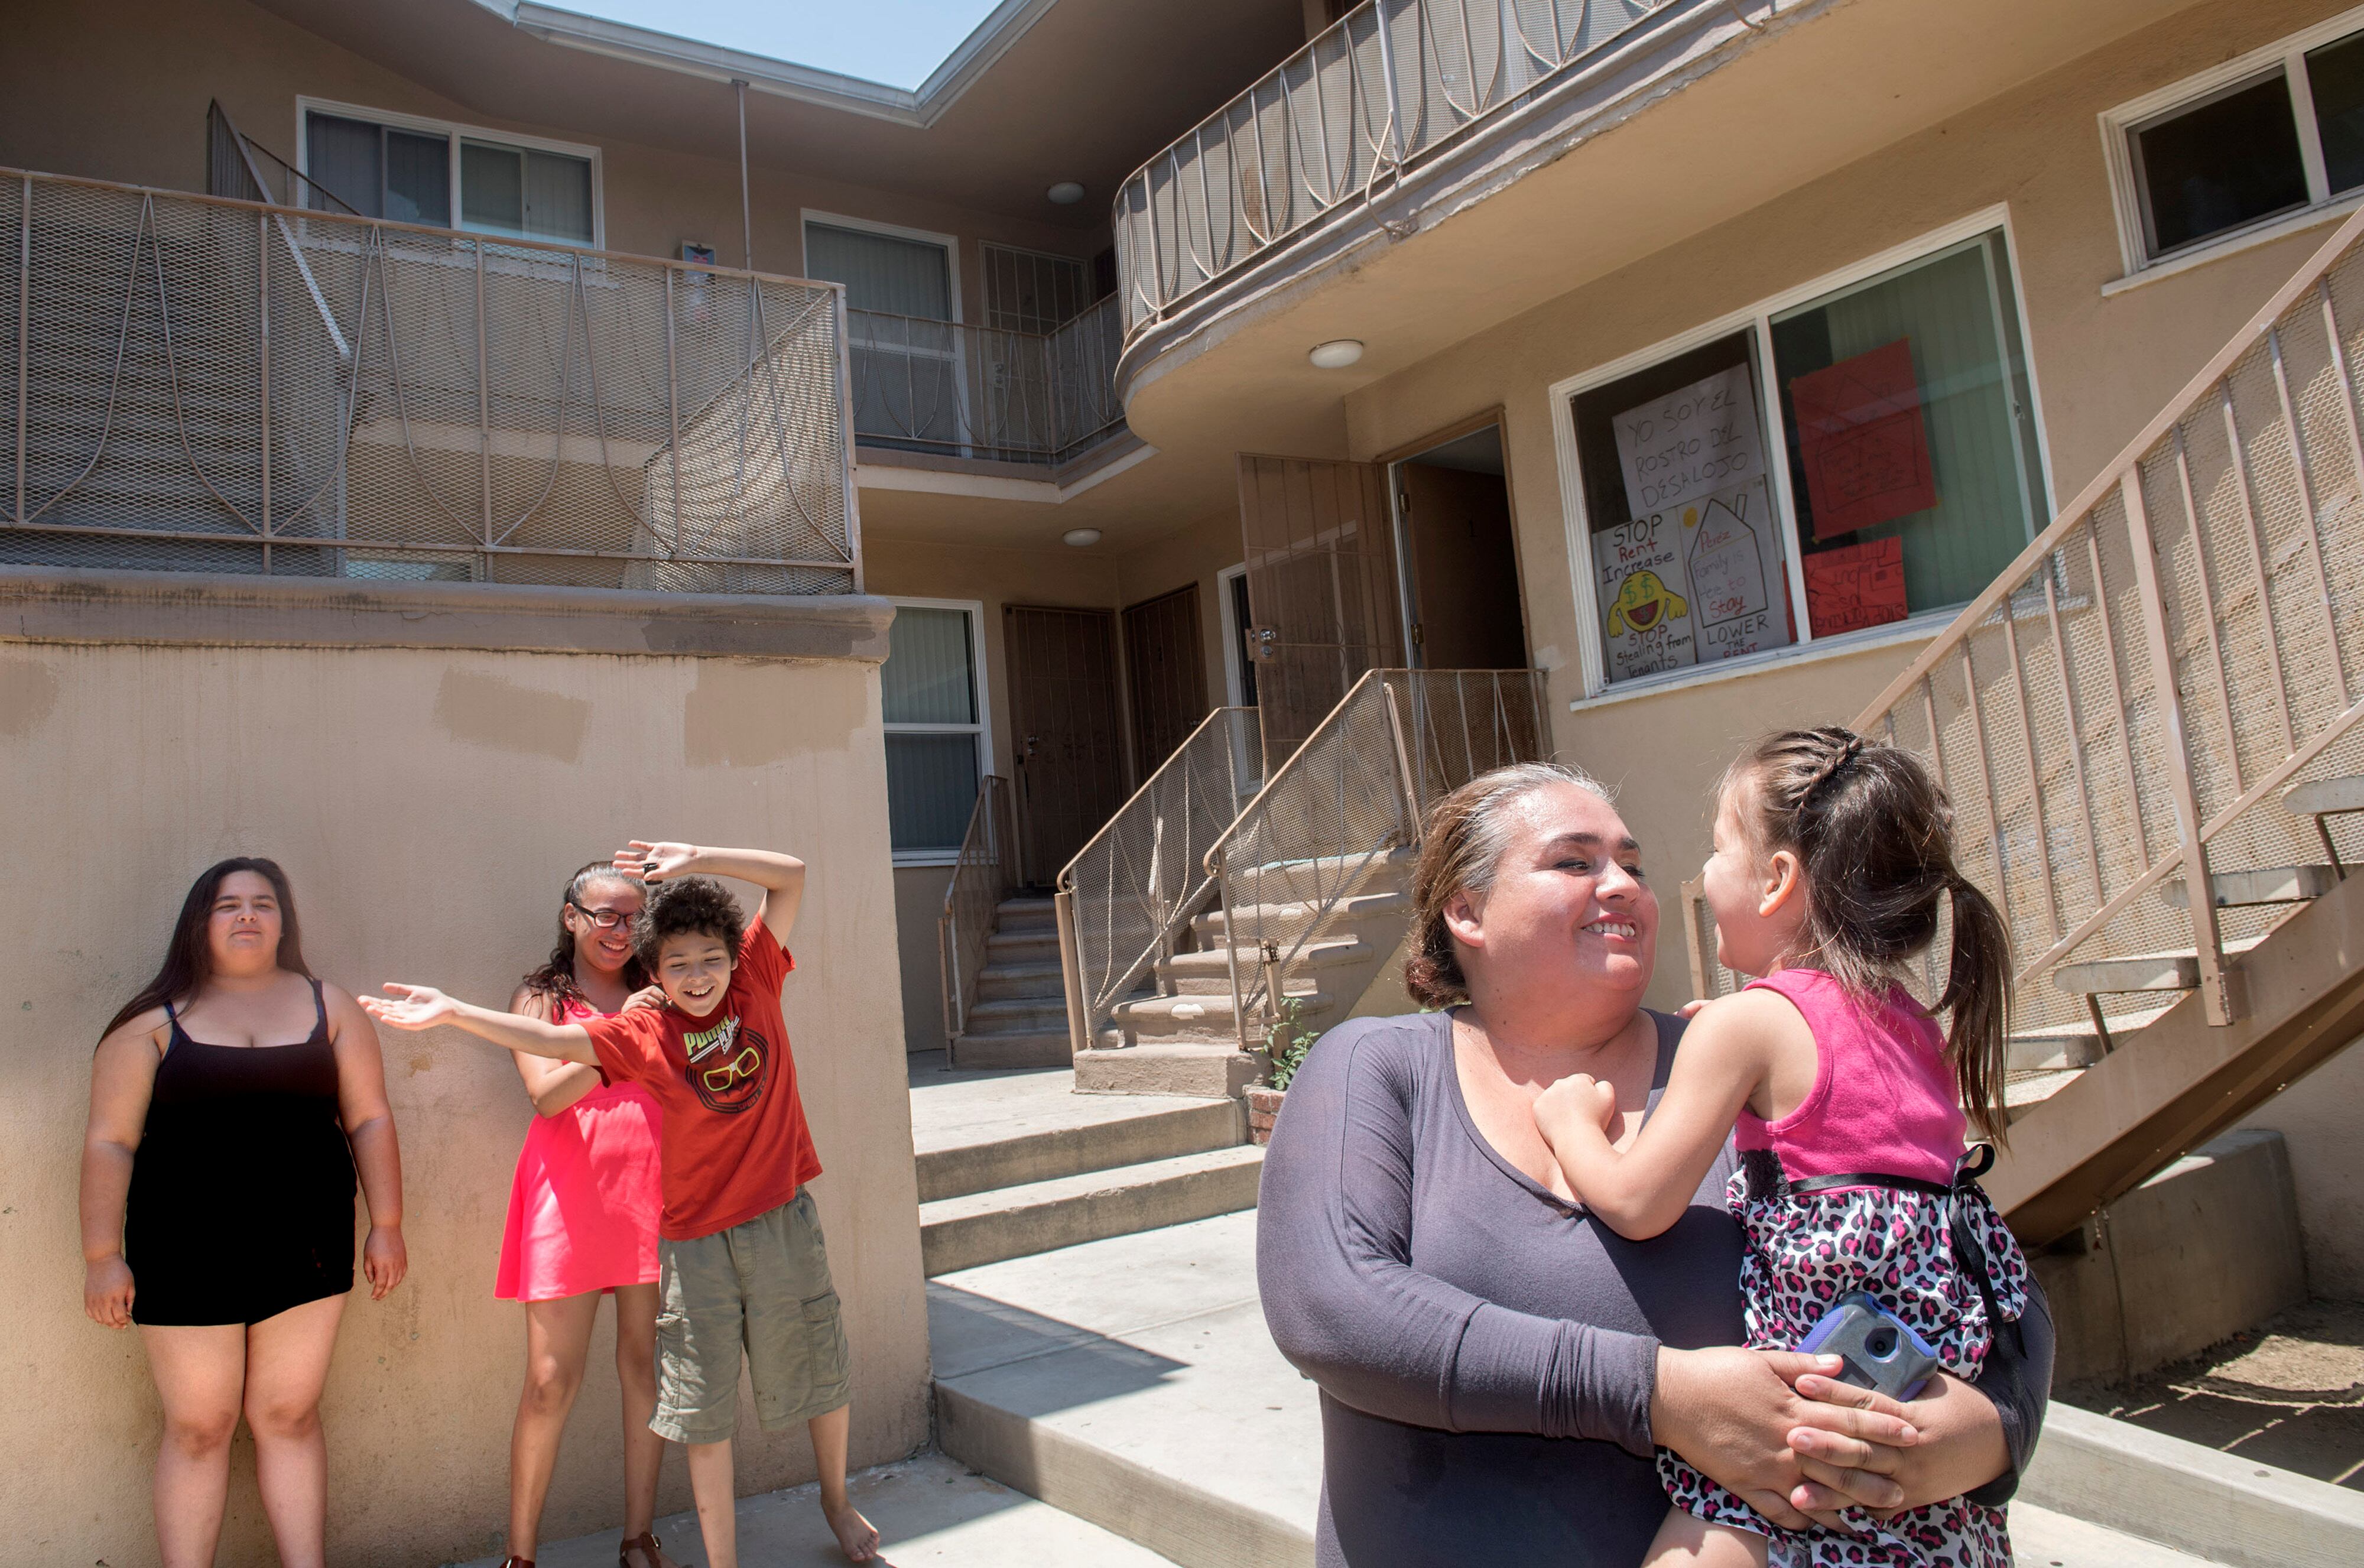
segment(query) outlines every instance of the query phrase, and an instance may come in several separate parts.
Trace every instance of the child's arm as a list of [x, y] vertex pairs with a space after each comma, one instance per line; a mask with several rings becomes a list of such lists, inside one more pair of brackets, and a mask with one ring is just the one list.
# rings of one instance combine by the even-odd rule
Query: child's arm
[[1745, 992], [1706, 1006], [1690, 1023], [1677, 1052], [1666, 1090], [1629, 1147], [1622, 1152], [1612, 1147], [1606, 1129], [1617, 1108], [1612, 1087], [1578, 1073], [1547, 1087], [1533, 1106], [1537, 1125], [1581, 1202], [1628, 1240], [1645, 1240], [1667, 1230], [1682, 1216], [1730, 1134], [1734, 1119], [1765, 1076], [1768, 1052], [1767, 1006], [1795, 1012], [1772, 995]]
[[[543, 1118], [555, 1118], [601, 1084], [598, 1071], [587, 1065], [520, 1052], [512, 1057], [537, 1113]], [[553, 1004], [550, 996], [522, 985], [513, 994], [509, 1013], [544, 1022], [553, 1022]]]
[[448, 1023], [515, 1052], [596, 1065], [597, 1059], [587, 1031], [578, 1025], [557, 1025], [527, 1017], [495, 1011], [459, 1001], [432, 987], [388, 982], [384, 987], [392, 999], [366, 996], [357, 999], [370, 1018], [397, 1029], [416, 1031]]
[[788, 854], [754, 850], [701, 848], [682, 843], [631, 841], [615, 856], [615, 868], [620, 873], [652, 883], [686, 874], [725, 875], [765, 889], [757, 917], [784, 947], [799, 909], [806, 872], [805, 862]]

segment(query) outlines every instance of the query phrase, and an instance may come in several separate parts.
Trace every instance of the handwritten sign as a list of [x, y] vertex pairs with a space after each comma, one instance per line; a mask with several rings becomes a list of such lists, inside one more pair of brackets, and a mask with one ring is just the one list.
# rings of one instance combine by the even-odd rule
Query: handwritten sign
[[1790, 384], [1816, 539], [1826, 539], [1937, 506], [1919, 389], [1912, 365], [1910, 339], [1901, 339], [1817, 372], [1797, 377]]
[[1891, 538], [1805, 554], [1802, 558], [1811, 625], [1816, 637], [1825, 637], [1902, 619], [1907, 612], [1901, 539]]
[[1603, 643], [1611, 681], [1692, 665], [1697, 656], [1681, 521], [1677, 514], [1659, 512], [1593, 534], [1596, 592], [1603, 618]]
[[1763, 479], [1766, 470], [1762, 428], [1756, 416], [1749, 366], [1745, 361], [1617, 415], [1614, 428], [1630, 511], [1637, 518], [1702, 503], [1709, 495]]
[[1765, 486], [1761, 481], [1707, 498], [1701, 506], [1684, 508], [1686, 553], [1701, 662], [1789, 643], [1789, 618], [1780, 603], [1779, 557], [1773, 543]]

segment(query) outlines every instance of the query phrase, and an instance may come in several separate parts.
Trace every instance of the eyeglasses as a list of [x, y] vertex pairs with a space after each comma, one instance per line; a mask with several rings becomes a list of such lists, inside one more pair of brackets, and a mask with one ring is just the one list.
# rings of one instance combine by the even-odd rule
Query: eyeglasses
[[605, 930], [620, 927], [629, 931], [638, 917], [637, 912], [628, 912], [610, 909], [594, 909], [570, 898], [564, 902], [585, 916], [599, 929]]

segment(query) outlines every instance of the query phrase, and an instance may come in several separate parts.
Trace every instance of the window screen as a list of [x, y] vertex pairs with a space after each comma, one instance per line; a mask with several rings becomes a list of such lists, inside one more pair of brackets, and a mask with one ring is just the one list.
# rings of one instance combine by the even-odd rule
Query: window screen
[[2303, 208], [2310, 199], [2288, 81], [2278, 68], [2269, 77], [2233, 88], [2134, 129], [2132, 136], [2151, 256], [2160, 255], [2280, 213]]

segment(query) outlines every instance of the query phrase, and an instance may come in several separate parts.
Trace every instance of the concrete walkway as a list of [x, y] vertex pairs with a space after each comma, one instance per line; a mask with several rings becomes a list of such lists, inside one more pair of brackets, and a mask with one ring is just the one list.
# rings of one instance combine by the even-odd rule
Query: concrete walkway
[[[895, 1568], [934, 1563], [969, 1568], [1171, 1568], [1171, 1564], [1143, 1548], [978, 1475], [940, 1454], [929, 1453], [903, 1462], [874, 1468], [852, 1477], [849, 1488], [857, 1506], [883, 1533], [882, 1561]], [[742, 1499], [738, 1509], [739, 1547], [743, 1568], [819, 1568], [846, 1563], [819, 1512], [817, 1488], [809, 1485]], [[614, 1568], [621, 1531], [614, 1529], [542, 1547], [538, 1568]], [[686, 1563], [705, 1562], [694, 1515], [681, 1514], [659, 1520], [655, 1529], [670, 1555]], [[465, 1568], [495, 1568], [497, 1553]]]

